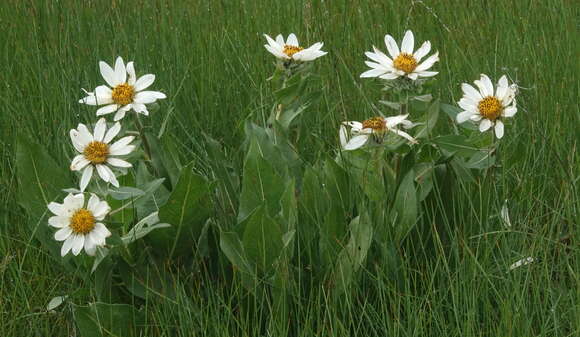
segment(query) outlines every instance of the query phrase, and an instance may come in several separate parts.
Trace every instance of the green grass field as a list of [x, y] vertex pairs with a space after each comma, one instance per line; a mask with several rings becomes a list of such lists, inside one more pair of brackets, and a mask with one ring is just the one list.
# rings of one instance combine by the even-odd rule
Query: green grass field
[[[155, 87], [169, 96], [147, 120], [147, 128], [157, 129], [166, 122], [165, 136], [175, 139], [182, 162], [193, 162], [197, 170], [211, 175], [206, 152], [206, 134], [221, 142], [236, 171], [243, 167], [244, 122], [267, 119], [274, 92], [267, 78], [271, 76], [274, 59], [264, 48], [263, 34], [295, 33], [309, 45], [322, 40], [329, 54], [314, 64], [324, 92], [321, 101], [304, 115], [297, 145], [304, 161], [310, 163], [339, 151], [337, 128], [342, 120], [363, 120], [382, 95], [375, 81], [358, 78], [366, 68], [364, 54], [373, 44], [384, 50], [383, 36], [388, 33], [400, 39], [406, 29], [413, 29], [417, 40], [430, 40], [442, 59], [435, 67], [439, 72], [432, 93], [447, 102], [457, 102], [461, 96], [460, 82], [472, 82], [483, 72], [496, 78], [505, 73], [520, 86], [518, 112], [501, 142], [502, 178], [452, 187], [449, 197], [437, 201], [449, 209], [436, 226], [445, 230], [441, 237], [434, 235], [432, 255], [398, 266], [401, 282], [396, 287], [381, 278], [395, 268], [386, 261], [375, 261], [371, 271], [364, 270], [346, 297], [330, 297], [322, 285], [303, 283], [309, 296], [296, 305], [287, 326], [291, 336], [576, 336], [580, 335], [579, 180], [579, 127], [578, 6], [567, 0], [464, 1], [376, 1], [364, 0], [308, 1], [244, 1], [158, 0], [144, 1], [3, 0], [0, 6], [0, 281], [0, 336], [74, 336], [76, 328], [67, 305], [48, 313], [45, 305], [55, 296], [66, 295], [78, 305], [93, 301], [86, 275], [68, 273], [33, 239], [26, 212], [15, 200], [20, 187], [15, 166], [16, 137], [23, 134], [44, 145], [54, 159], [67, 171], [72, 154], [68, 131], [79, 123], [95, 121], [94, 108], [76, 103], [84, 92], [101, 84], [97, 61], [112, 63], [118, 55], [135, 62], [138, 73], [156, 73]], [[201, 266], [196, 272], [173, 272], [175, 291], [174, 300], [139, 303], [147, 318], [146, 336], [255, 336], [286, 335], [278, 330], [270, 330], [270, 307], [264, 302], [249, 299], [239, 282], [221, 283]], [[503, 226], [499, 214], [506, 198], [512, 224], [511, 230]], [[508, 272], [511, 263], [532, 255], [537, 261]], [[449, 118], [440, 120], [437, 127], [448, 131], [456, 127]], [[236, 215], [218, 214], [215, 221], [234, 221]], [[251, 310], [240, 311], [240, 303]]]

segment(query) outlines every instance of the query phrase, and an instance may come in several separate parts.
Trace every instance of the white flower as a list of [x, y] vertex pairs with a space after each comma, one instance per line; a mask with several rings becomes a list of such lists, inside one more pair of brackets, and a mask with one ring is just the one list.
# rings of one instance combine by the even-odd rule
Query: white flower
[[414, 48], [414, 34], [409, 30], [405, 33], [400, 49], [391, 35], [385, 35], [385, 42], [390, 58], [385, 54], [373, 46], [374, 52], [366, 52], [365, 55], [374, 62], [364, 61], [372, 69], [365, 72], [360, 75], [361, 78], [378, 77], [382, 79], [391, 80], [404, 76], [412, 80], [416, 80], [420, 77], [432, 77], [439, 73], [432, 71], [426, 71], [433, 66], [435, 62], [439, 61], [438, 52], [436, 52], [420, 63], [421, 59], [429, 53], [431, 48], [431, 44], [428, 40], [422, 44], [420, 48], [413, 52]]
[[461, 84], [464, 95], [457, 104], [464, 110], [457, 115], [457, 122], [462, 123], [468, 120], [479, 122], [479, 130], [483, 133], [493, 126], [495, 131], [495, 136], [499, 139], [503, 137], [504, 133], [504, 125], [502, 121], [503, 118], [513, 117], [517, 111], [515, 97], [517, 89], [516, 85], [509, 85], [505, 75], [500, 78], [495, 92], [493, 85], [489, 77], [482, 73], [480, 80], [473, 81], [479, 90], [466, 83]]
[[[412, 143], [417, 143], [417, 141], [407, 133], [398, 129], [399, 124], [407, 129], [411, 128], [415, 125], [407, 119], [408, 114], [389, 117], [374, 117], [366, 120], [361, 123], [356, 121], [344, 122], [342, 124], [339, 131], [339, 136], [342, 148], [345, 150], [352, 150], [360, 148], [368, 142], [371, 137], [375, 137], [380, 142], [386, 133], [391, 132], [408, 140]], [[352, 138], [348, 139], [348, 133], [346, 126], [352, 127], [350, 131]]]
[[65, 256], [71, 249], [74, 256], [78, 255], [83, 248], [88, 255], [94, 255], [97, 247], [105, 245], [105, 239], [111, 235], [111, 233], [102, 222], [111, 209], [106, 201], [100, 201], [96, 195], [92, 194], [86, 206], [84, 194], [75, 194], [77, 195], [69, 194], [65, 198], [63, 204], [52, 202], [48, 205], [48, 209], [55, 215], [48, 219], [49, 225], [60, 229], [53, 236], [58, 241], [64, 241], [61, 251], [61, 256]]
[[121, 126], [119, 122], [115, 123], [107, 132], [106, 120], [102, 117], [95, 125], [93, 136], [84, 124], [79, 124], [77, 128], [70, 130], [70, 137], [75, 148], [80, 154], [73, 158], [70, 168], [74, 171], [84, 170], [80, 182], [80, 189], [82, 193], [90, 181], [95, 167], [102, 180], [109, 182], [118, 188], [119, 184], [114, 174], [108, 166], [121, 167], [132, 167], [132, 164], [124, 160], [115, 157], [129, 154], [135, 149], [135, 145], [129, 145], [133, 140], [135, 136], [127, 136], [120, 139], [111, 145], [109, 145], [110, 141], [121, 131]]
[[265, 34], [268, 44], [264, 45], [265, 48], [276, 57], [283, 60], [290, 60], [302, 62], [311, 61], [327, 54], [327, 52], [321, 51], [323, 44], [322, 42], [318, 42], [306, 49], [300, 46], [296, 37], [295, 34], [291, 33], [285, 42], [283, 37], [281, 34], [276, 37], [276, 40], [272, 39], [269, 35]]
[[157, 91], [144, 91], [155, 81], [155, 75], [151, 74], [146, 74], [137, 79], [133, 63], [129, 61], [125, 67], [122, 57], [118, 57], [115, 63], [115, 68], [113, 69], [106, 63], [102, 61], [99, 62], [100, 72], [104, 79], [110, 87], [103, 85], [99, 86], [92, 92], [88, 92], [83, 89], [88, 96], [78, 102], [90, 105], [105, 105], [96, 111], [97, 116], [108, 114], [117, 111], [114, 117], [115, 122], [122, 119], [127, 111], [132, 109], [136, 112], [146, 115], [149, 113], [145, 105], [155, 102], [158, 99], [165, 99], [166, 95]]

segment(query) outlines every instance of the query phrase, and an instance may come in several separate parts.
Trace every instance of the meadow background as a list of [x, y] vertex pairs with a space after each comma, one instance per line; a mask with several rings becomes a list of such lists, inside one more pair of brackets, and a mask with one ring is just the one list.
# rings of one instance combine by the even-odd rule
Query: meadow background
[[[378, 83], [357, 77], [366, 69], [364, 53], [374, 45], [384, 50], [383, 37], [387, 32], [400, 41], [405, 29], [413, 29], [417, 41], [430, 40], [441, 56], [432, 95], [454, 103], [461, 97], [460, 82], [471, 82], [483, 72], [496, 79], [505, 73], [520, 86], [517, 114], [501, 142], [503, 178], [492, 185], [480, 183], [470, 188], [454, 187], [453, 205], [452, 223], [462, 226], [448, 229], [449, 236], [421, 271], [401, 266], [408, 292], [383, 287], [380, 279], [360, 281], [351, 296], [334, 304], [321, 287], [312, 289], [313, 297], [296, 314], [299, 335], [308, 336], [577, 336], [580, 331], [580, 294], [578, 234], [579, 125], [578, 6], [572, 1], [547, 0], [487, 1], [375, 1], [365, 0], [301, 1], [241, 1], [159, 0], [143, 1], [3, 0], [0, 9], [0, 336], [71, 336], [76, 333], [69, 309], [64, 306], [51, 313], [45, 310], [50, 299], [67, 293], [76, 304], [91, 301], [83, 276], [67, 274], [32, 238], [25, 210], [17, 204], [15, 196], [19, 188], [15, 170], [15, 137], [23, 134], [42, 144], [67, 171], [73, 151], [67, 132], [79, 123], [95, 121], [94, 108], [78, 104], [82, 87], [89, 89], [101, 84], [97, 61], [113, 62], [117, 55], [134, 62], [138, 74], [155, 73], [155, 87], [169, 96], [147, 122], [150, 127], [166, 126], [164, 136], [175, 138], [183, 162], [193, 161], [199, 171], [207, 172], [205, 134], [221, 142], [237, 170], [242, 168], [244, 121], [266, 119], [273, 100], [271, 84], [266, 81], [273, 71], [274, 58], [263, 48], [263, 34], [296, 33], [304, 46], [322, 40], [329, 54], [314, 64], [323, 90], [322, 100], [304, 115], [298, 146], [306, 163], [338, 151], [337, 129], [340, 121], [365, 119], [382, 94]], [[255, 319], [238, 315], [233, 298], [245, 291], [239, 286], [229, 290], [207, 278], [202, 270], [195, 274], [176, 274], [175, 284], [193, 285], [194, 291], [177, 296], [177, 303], [150, 303], [145, 306], [149, 326], [146, 334], [160, 336], [256, 336], [261, 330]], [[505, 229], [498, 214], [506, 198], [513, 228]], [[509, 264], [532, 255], [537, 261], [508, 273]], [[441, 119], [437, 128], [456, 128], [450, 119]], [[368, 303], [367, 295], [379, 299]], [[269, 309], [257, 306], [257, 313]]]

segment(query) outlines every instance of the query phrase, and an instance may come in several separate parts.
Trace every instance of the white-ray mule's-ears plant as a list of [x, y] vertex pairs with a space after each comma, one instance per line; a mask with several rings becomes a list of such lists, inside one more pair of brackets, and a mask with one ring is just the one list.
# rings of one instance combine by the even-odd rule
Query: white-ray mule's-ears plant
[[503, 119], [513, 117], [517, 112], [515, 96], [516, 92], [516, 85], [509, 85], [506, 75], [502, 76], [499, 80], [495, 91], [491, 80], [487, 75], [481, 74], [480, 80], [473, 81], [479, 90], [477, 90], [469, 84], [465, 83], [462, 84], [463, 96], [457, 104], [464, 110], [458, 114], [456, 119], [458, 123], [463, 123], [470, 120], [479, 124], [479, 131], [484, 132], [493, 127], [495, 135], [500, 140], [504, 134], [504, 126]]
[[85, 195], [82, 193], [76, 195], [70, 194], [65, 197], [62, 204], [52, 202], [48, 204], [48, 208], [54, 215], [48, 219], [49, 225], [60, 229], [54, 234], [54, 238], [58, 241], [64, 241], [61, 250], [61, 256], [65, 256], [70, 250], [75, 256], [80, 253], [83, 248], [88, 255], [94, 255], [97, 247], [105, 245], [105, 239], [111, 235], [111, 233], [102, 222], [111, 209], [106, 201], [102, 201], [93, 193], [85, 205]]
[[328, 53], [321, 50], [323, 44], [322, 42], [318, 42], [307, 48], [301, 47], [295, 34], [291, 33], [285, 41], [281, 34], [278, 35], [274, 41], [269, 35], [265, 34], [268, 44], [263, 45], [268, 51], [279, 59], [285, 61], [290, 61], [303, 62], [312, 61]]
[[155, 81], [155, 75], [151, 74], [147, 74], [142, 76], [137, 79], [133, 62], [128, 62], [126, 65], [121, 57], [117, 57], [115, 64], [115, 69], [111, 68], [108, 64], [102, 61], [99, 62], [100, 71], [102, 76], [109, 86], [105, 85], [98, 86], [93, 92], [86, 92], [87, 96], [79, 100], [79, 103], [83, 103], [89, 105], [105, 105], [96, 111], [97, 116], [105, 115], [115, 112], [114, 120], [117, 121], [123, 118], [127, 112], [132, 109], [136, 112], [148, 115], [146, 104], [154, 103], [158, 99], [163, 99], [167, 97], [164, 93], [157, 91], [144, 91]]
[[133, 164], [116, 157], [130, 154], [136, 147], [129, 144], [134, 140], [135, 136], [127, 136], [120, 139], [111, 145], [108, 144], [117, 136], [121, 129], [121, 125], [117, 121], [108, 131], [105, 118], [101, 118], [96, 124], [92, 134], [83, 123], [78, 125], [77, 129], [70, 130], [70, 137], [74, 147], [79, 154], [73, 158], [70, 168], [74, 171], [84, 170], [80, 182], [80, 191], [84, 191], [89, 183], [95, 169], [103, 181], [108, 182], [119, 188], [119, 184], [114, 173], [109, 166], [125, 168], [131, 167]]
[[[407, 119], [408, 115], [398, 115], [400, 116], [386, 117], [374, 117], [366, 120], [361, 123], [356, 121], [343, 122], [340, 127], [339, 134], [341, 145], [344, 150], [354, 150], [359, 148], [368, 143], [372, 139], [376, 140], [377, 143], [380, 143], [385, 135], [390, 132], [406, 139], [411, 143], [418, 143], [415, 139], [407, 133], [397, 128], [401, 124], [404, 128], [409, 129], [415, 125]], [[347, 126], [350, 127], [350, 139], [348, 134]]]
[[421, 77], [432, 77], [439, 73], [435, 71], [428, 71], [434, 64], [435, 62], [439, 61], [438, 52], [436, 52], [422, 62], [420, 61], [431, 51], [431, 44], [428, 40], [422, 44], [421, 47], [414, 51], [414, 34], [409, 30], [405, 33], [400, 49], [392, 35], [385, 35], [385, 43], [390, 57], [373, 46], [373, 52], [366, 52], [365, 55], [372, 61], [365, 61], [366, 65], [370, 67], [371, 69], [361, 74], [360, 78], [376, 77], [387, 80], [393, 80], [401, 77], [405, 77], [412, 80], [416, 80]]

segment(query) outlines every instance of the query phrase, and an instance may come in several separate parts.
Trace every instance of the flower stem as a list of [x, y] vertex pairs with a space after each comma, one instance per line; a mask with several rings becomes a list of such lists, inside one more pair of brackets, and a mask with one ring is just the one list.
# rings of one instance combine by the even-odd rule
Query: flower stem
[[143, 131], [144, 128], [142, 123], [140, 120], [138, 112], [135, 119], [136, 123], [135, 124], [137, 128], [141, 138], [145, 152], [145, 156], [147, 161], [150, 161], [152, 157], [151, 156], [151, 152], [149, 143]]

